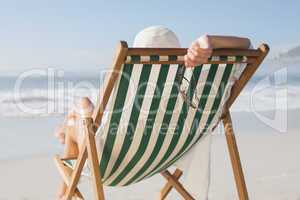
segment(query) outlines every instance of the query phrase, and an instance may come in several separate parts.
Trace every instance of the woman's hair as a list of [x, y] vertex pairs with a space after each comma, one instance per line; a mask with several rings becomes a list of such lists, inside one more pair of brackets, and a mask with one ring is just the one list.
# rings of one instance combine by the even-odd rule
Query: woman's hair
[[147, 28], [146, 28], [139, 32], [136, 36], [133, 45], [133, 47], [143, 47], [162, 48], [180, 48], [180, 43], [175, 33], [169, 29], [163, 26], [152, 26]]

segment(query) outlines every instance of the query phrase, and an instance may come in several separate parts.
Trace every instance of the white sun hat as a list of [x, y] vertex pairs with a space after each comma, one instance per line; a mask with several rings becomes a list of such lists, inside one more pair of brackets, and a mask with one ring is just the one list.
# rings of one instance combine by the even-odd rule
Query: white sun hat
[[157, 47], [164, 48], [180, 48], [180, 43], [175, 33], [169, 29], [163, 26], [152, 26], [147, 28], [146, 28], [139, 32], [136, 36], [133, 45], [135, 47], [146, 47], [159, 48]]

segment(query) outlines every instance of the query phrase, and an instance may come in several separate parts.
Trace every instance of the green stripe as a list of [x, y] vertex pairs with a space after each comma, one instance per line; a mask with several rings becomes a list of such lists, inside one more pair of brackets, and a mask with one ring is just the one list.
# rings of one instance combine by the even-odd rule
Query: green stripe
[[236, 56], [236, 60], [237, 62], [241, 62], [243, 60], [243, 56]]
[[102, 154], [102, 158], [100, 162], [100, 168], [101, 174], [105, 174], [106, 169], [111, 155], [114, 144], [119, 123], [121, 117], [124, 104], [126, 97], [127, 92], [130, 78], [132, 72], [133, 66], [132, 64], [124, 64], [120, 82], [119, 83], [119, 87], [117, 93], [116, 100], [114, 105], [113, 112], [110, 123], [109, 128], [107, 133], [107, 137], [105, 143]]
[[195, 90], [198, 83], [199, 77], [200, 79], [200, 74], [202, 70], [203, 65], [196, 67], [190, 80], [189, 87], [187, 93], [186, 93], [188, 101], [191, 102], [192, 102]]
[[119, 167], [125, 157], [126, 154], [132, 142], [133, 135], [136, 129], [137, 124], [140, 112], [140, 109], [142, 105], [144, 99], [144, 95], [146, 90], [149, 78], [150, 73], [152, 68], [151, 69], [152, 64], [145, 64], [143, 66], [137, 89], [135, 96], [134, 102], [131, 113], [129, 121], [129, 124], [125, 133], [126, 135], [119, 155], [110, 173], [104, 181], [106, 181]]
[[[169, 124], [171, 120], [173, 113], [175, 105], [176, 104], [179, 92], [180, 83], [175, 78], [171, 91], [170, 98], [169, 98], [165, 114], [160, 128], [159, 135], [155, 144], [155, 146], [150, 156], [146, 162], [138, 172], [124, 185], [128, 185], [135, 181], [136, 179], [150, 167], [152, 163], [155, 159], [158, 154], [159, 153], [164, 141], [166, 134], [167, 131], [169, 127]], [[178, 76], [180, 69], [180, 67], [178, 67], [176, 75], [176, 77]]]
[[[152, 170], [147, 174], [143, 177], [138, 180], [140, 180], [142, 179], [149, 174], [150, 174], [162, 165], [169, 157], [174, 150], [177, 144], [182, 132], [189, 108], [191, 107], [188, 105], [184, 102], [184, 103], [181, 109], [180, 115], [178, 119], [176, 128], [173, 136], [169, 146], [166, 152], [163, 157], [153, 170]], [[195, 84], [190, 84], [188, 90], [187, 95], [189, 96], [193, 96], [198, 81], [200, 77], [201, 72], [203, 67], [202, 68], [202, 65], [194, 68], [193, 75]]]
[[168, 58], [169, 61], [177, 61], [177, 56], [175, 55], [169, 55]]
[[155, 92], [159, 92], [158, 94], [154, 94], [154, 96], [152, 100], [149, 113], [147, 118], [146, 123], [141, 142], [136, 153], [125, 168], [113, 181], [110, 185], [113, 186], [118, 184], [130, 171], [137, 163], [143, 155], [148, 145], [150, 139], [154, 124], [157, 112], [161, 99], [161, 94], [162, 94], [167, 77], [170, 65], [161, 65], [161, 68], [159, 74], [158, 80], [156, 85]]
[[228, 57], [226, 56], [219, 56], [220, 61], [227, 61], [228, 59]]
[[168, 165], [163, 168], [166, 169], [172, 165], [178, 160], [187, 152], [202, 138], [203, 134], [204, 133], [206, 132], [213, 119], [215, 115], [218, 110], [221, 101], [225, 91], [225, 85], [227, 85], [232, 69], [233, 65], [232, 64], [228, 64], [227, 66], [226, 64], [226, 68], [223, 74], [221, 82], [218, 89], [216, 98], [215, 99], [211, 110], [213, 111], [209, 114], [209, 115], [208, 119], [206, 123], [205, 128], [201, 133], [193, 144], [185, 151], [180, 155], [179, 155], [176, 157], [171, 161], [170, 161]]
[[154, 62], [155, 61], [159, 61], [159, 55], [150, 55], [150, 61]]
[[174, 158], [178, 157], [181, 153], [185, 151], [185, 150], [191, 142], [195, 135], [198, 128], [199, 123], [203, 113], [207, 100], [209, 94], [218, 68], [218, 64], [212, 64], [210, 67], [209, 73], [203, 89], [202, 95], [201, 95], [198, 107], [194, 119], [192, 123], [192, 126], [189, 133], [187, 138], [184, 144], [179, 151], [174, 157], [172, 160], [165, 164], [159, 169], [155, 170], [155, 172], [150, 175], [151, 177], [154, 173], [155, 174], [163, 169], [166, 169], [166, 166], [169, 166], [169, 162], [170, 164]]
[[131, 55], [131, 62], [140, 62], [141, 58], [139, 55]]

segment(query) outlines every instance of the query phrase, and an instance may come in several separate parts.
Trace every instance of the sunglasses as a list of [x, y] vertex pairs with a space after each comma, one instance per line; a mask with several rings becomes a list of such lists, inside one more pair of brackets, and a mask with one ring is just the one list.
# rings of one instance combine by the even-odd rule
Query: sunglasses
[[[184, 65], [180, 65], [178, 71], [179, 69], [177, 76], [178, 76], [178, 80], [180, 93], [183, 99], [187, 105], [194, 109], [198, 108], [197, 107], [197, 103], [201, 100], [198, 97], [196, 86], [197, 83], [193, 74], [192, 75], [190, 80], [184, 76], [186, 68], [186, 66]], [[194, 93], [192, 92], [193, 90], [194, 92]]]

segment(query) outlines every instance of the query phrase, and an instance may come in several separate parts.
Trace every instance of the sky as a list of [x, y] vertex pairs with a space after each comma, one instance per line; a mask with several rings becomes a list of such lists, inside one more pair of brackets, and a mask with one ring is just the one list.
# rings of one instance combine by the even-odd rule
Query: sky
[[300, 0], [294, 0], [250, 0], [246, 1], [230, 0], [224, 1], [210, 0], [206, 1], [200, 0], [181, 1], [173, 0], [150, 0], [146, 1], [138, 0], [117, 1], [85, 0], [52, 0], [48, 1], [42, 0], [12, 0], [6, 1], [0, 0], [0, 70], [3, 74], [15, 71], [23, 71], [34, 68], [58, 67], [68, 70], [77, 70], [86, 71], [108, 66], [111, 62], [115, 46], [119, 40], [126, 40], [130, 46], [136, 34], [144, 28], [154, 25], [163, 25], [170, 28], [177, 34], [183, 47], [187, 47], [192, 41], [203, 34], [234, 35], [248, 37], [256, 47], [261, 42], [269, 43], [273, 54], [300, 44], [300, 11]]

